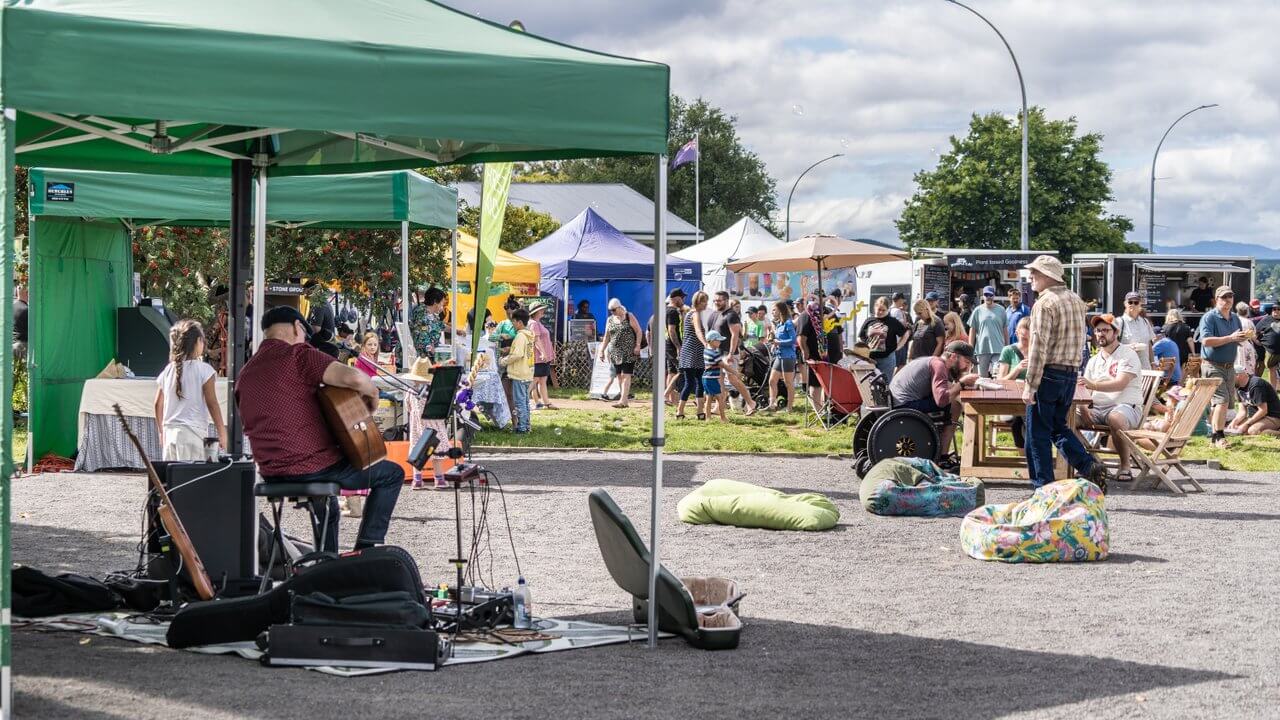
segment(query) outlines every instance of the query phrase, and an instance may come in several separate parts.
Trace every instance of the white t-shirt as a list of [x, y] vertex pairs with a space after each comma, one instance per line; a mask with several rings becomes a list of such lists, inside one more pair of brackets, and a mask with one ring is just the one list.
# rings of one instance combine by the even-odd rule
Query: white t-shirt
[[204, 383], [215, 375], [214, 369], [207, 363], [201, 360], [188, 360], [183, 362], [182, 384], [183, 398], [179, 399], [176, 392], [176, 383], [177, 377], [175, 363], [169, 363], [157, 378], [157, 383], [164, 393], [164, 416], [162, 424], [167, 427], [176, 425], [187, 427], [203, 438], [209, 431], [210, 417], [202, 390]]
[[1126, 345], [1118, 345], [1109, 356], [1102, 349], [1090, 359], [1085, 370], [1085, 376], [1089, 381], [1103, 382], [1113, 380], [1123, 373], [1131, 375], [1133, 380], [1122, 390], [1110, 392], [1094, 391], [1092, 396], [1094, 407], [1108, 407], [1120, 404], [1132, 405], [1139, 407], [1143, 404], [1143, 400], [1140, 376], [1141, 364], [1135, 351]]

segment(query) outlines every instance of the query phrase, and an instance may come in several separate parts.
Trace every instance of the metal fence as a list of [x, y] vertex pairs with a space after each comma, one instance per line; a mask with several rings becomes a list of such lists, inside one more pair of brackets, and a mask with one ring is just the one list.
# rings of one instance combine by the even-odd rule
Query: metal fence
[[[593, 364], [593, 360], [588, 344], [582, 340], [556, 344], [556, 358], [554, 366], [560, 387], [589, 389]], [[650, 358], [642, 358], [637, 362], [632, 383], [632, 388], [649, 389], [652, 384], [652, 367]]]

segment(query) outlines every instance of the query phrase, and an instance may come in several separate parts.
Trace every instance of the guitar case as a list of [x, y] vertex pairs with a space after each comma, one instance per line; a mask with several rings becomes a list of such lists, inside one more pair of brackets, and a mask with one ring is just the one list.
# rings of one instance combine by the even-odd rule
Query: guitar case
[[336, 599], [359, 595], [389, 592], [407, 592], [416, 598], [425, 598], [417, 564], [408, 552], [399, 547], [382, 546], [347, 553], [300, 569], [294, 577], [257, 596], [191, 603], [182, 608], [174, 617], [167, 632], [167, 642], [170, 647], [179, 648], [253, 640], [271, 626], [290, 622], [292, 598], [319, 592]]

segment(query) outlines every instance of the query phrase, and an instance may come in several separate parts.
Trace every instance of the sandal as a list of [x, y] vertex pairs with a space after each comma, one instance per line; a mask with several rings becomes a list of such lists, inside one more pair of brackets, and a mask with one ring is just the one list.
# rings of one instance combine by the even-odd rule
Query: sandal
[[1113, 477], [1112, 480], [1118, 482], [1127, 483], [1132, 482], [1136, 479], [1131, 470], [1119, 470]]
[[682, 413], [678, 413], [673, 417], [678, 420], [682, 420], [686, 419], [686, 415]]
[[704, 413], [699, 412], [696, 416], [698, 420], [702, 421], [706, 420], [706, 414]]
[[749, 417], [755, 414], [760, 408], [758, 403], [752, 405], [751, 410], [747, 410], [744, 414], [744, 416]]
[[613, 408], [620, 409], [625, 409], [629, 407], [629, 405], [622, 403], [619, 402], [612, 405]]

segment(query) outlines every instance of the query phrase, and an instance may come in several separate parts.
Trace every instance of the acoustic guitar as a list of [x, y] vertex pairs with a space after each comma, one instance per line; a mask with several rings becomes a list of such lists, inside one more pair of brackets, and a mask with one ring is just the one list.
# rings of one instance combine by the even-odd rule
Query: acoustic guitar
[[172, 505], [166, 490], [140, 442], [129, 426], [119, 404], [114, 404], [114, 409], [126, 434], [140, 455], [151, 486], [159, 499], [157, 513], [164, 529], [169, 535], [175, 547], [200, 600], [212, 600], [215, 596], [213, 585], [191, 540]]
[[332, 386], [321, 386], [316, 393], [326, 424], [335, 437], [344, 456], [355, 469], [362, 470], [387, 457], [387, 449], [380, 429], [370, 413], [361, 394], [352, 389]]

